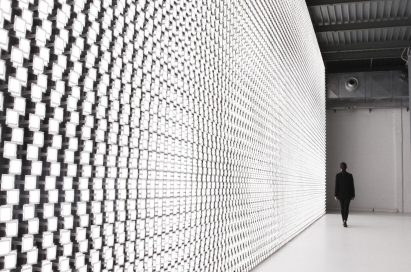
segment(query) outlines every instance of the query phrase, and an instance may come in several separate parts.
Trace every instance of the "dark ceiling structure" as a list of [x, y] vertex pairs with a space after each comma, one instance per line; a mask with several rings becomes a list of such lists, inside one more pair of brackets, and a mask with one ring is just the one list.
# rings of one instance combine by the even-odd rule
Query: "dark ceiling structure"
[[370, 0], [366, 1], [356, 0], [306, 0], [323, 56], [328, 73], [344, 72], [406, 69], [406, 58], [411, 42], [411, 0]]

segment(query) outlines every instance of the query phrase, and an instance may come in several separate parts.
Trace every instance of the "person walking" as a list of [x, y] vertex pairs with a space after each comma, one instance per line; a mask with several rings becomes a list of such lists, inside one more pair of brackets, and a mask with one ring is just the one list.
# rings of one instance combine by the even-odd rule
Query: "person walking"
[[336, 175], [335, 190], [335, 199], [340, 202], [341, 212], [344, 227], [347, 227], [347, 221], [349, 213], [349, 209], [350, 201], [355, 198], [355, 191], [353, 175], [347, 172], [347, 165], [345, 162], [341, 162], [340, 165], [341, 171]]

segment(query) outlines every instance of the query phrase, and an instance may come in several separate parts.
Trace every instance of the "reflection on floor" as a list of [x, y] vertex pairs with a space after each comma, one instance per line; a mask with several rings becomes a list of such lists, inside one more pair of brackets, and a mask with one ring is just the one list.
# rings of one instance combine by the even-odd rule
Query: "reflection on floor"
[[255, 268], [252, 272], [381, 272], [411, 272], [411, 215], [355, 213], [350, 215], [348, 222], [349, 228], [343, 228], [340, 214], [327, 214], [272, 256]]

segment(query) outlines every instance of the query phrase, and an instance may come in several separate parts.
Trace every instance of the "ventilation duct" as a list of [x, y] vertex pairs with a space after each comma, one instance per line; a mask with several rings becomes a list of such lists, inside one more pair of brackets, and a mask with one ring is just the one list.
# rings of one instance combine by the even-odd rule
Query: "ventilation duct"
[[408, 96], [408, 84], [404, 71], [380, 71], [368, 72], [327, 74], [327, 109], [354, 107], [355, 108], [363, 107], [367, 108], [394, 107], [408, 107], [409, 103]]

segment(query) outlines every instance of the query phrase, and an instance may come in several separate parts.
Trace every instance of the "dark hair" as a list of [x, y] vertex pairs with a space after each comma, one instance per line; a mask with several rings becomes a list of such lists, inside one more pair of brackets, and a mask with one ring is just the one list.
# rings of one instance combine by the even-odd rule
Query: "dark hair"
[[347, 164], [345, 162], [341, 162], [340, 164], [340, 168], [344, 170], [347, 168]]

